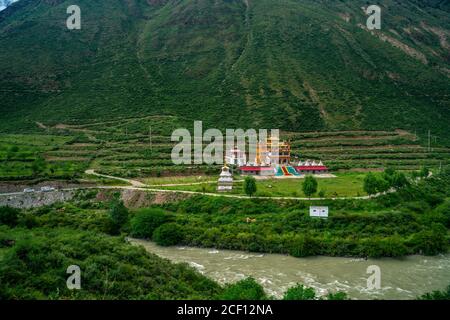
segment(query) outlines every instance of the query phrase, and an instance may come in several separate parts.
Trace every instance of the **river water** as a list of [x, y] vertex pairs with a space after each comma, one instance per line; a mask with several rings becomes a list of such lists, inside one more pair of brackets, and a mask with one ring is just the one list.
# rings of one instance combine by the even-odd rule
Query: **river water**
[[[161, 247], [151, 242], [132, 239], [132, 243], [144, 246], [147, 251], [175, 262], [186, 262], [203, 274], [222, 284], [237, 281], [249, 276], [253, 277], [262, 284], [268, 294], [280, 298], [287, 288], [292, 287], [298, 282], [314, 288], [319, 295], [324, 295], [328, 292], [345, 291], [351, 299], [413, 299], [427, 292], [445, 289], [450, 283], [450, 254], [432, 257], [420, 256], [410, 256], [399, 259], [386, 258], [380, 259], [359, 259], [332, 257], [319, 257], [297, 258], [276, 254], [259, 254], [237, 251], [184, 247]], [[367, 268], [372, 265], [377, 265], [381, 271], [381, 288], [369, 290], [367, 286], [367, 279], [372, 275], [367, 273]]]

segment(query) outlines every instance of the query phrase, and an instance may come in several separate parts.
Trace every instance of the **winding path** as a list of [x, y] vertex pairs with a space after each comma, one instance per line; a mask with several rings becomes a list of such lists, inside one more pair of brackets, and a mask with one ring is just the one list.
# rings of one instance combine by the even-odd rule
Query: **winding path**
[[[345, 197], [323, 198], [313, 198], [291, 197], [283, 197], [275, 196], [271, 197], [257, 196], [252, 197], [244, 195], [225, 194], [219, 193], [206, 193], [194, 191], [178, 190], [171, 190], [155, 188], [155, 186], [147, 185], [139, 181], [135, 180], [100, 174], [91, 169], [84, 172], [87, 174], [110, 179], [114, 179], [132, 184], [129, 186], [124, 186], [90, 187], [91, 190], [96, 188], [103, 189], [119, 189], [143, 191], [169, 193], [176, 193], [198, 195], [202, 195], [214, 197], [220, 197], [240, 199], [261, 199], [284, 200], [297, 200], [310, 201], [333, 200], [344, 200], [348, 199], [359, 200], [366, 200], [378, 197], [386, 193], [380, 193], [375, 195], [356, 197]], [[165, 185], [167, 186], [184, 186], [215, 182], [213, 181], [210, 182], [206, 181], [199, 183], [179, 184]], [[392, 188], [388, 193], [396, 192]], [[164, 185], [159, 185], [160, 187]]]
[[[207, 181], [181, 184], [159, 185], [148, 185], [136, 180], [118, 177], [96, 173], [94, 169], [90, 169], [85, 171], [86, 174], [125, 182], [131, 184], [128, 186], [97, 186], [73, 188], [63, 188], [58, 190], [65, 191], [87, 190], [91, 189], [116, 190], [128, 190], [143, 191], [157, 193], [172, 193], [209, 196], [214, 197], [219, 197], [239, 199], [250, 199], [273, 200], [286, 200], [309, 201], [336, 200], [366, 200], [378, 197], [385, 194], [396, 192], [396, 190], [392, 189], [387, 192], [368, 196], [352, 197], [317, 198], [292, 197], [280, 196], [274, 196], [270, 197], [266, 196], [253, 196], [219, 193], [210, 193], [194, 191], [180, 190], [171, 190], [158, 188], [156, 187], [173, 186], [188, 186], [211, 183], [216, 181]], [[0, 194], [0, 196], [15, 196], [25, 194], [24, 192], [14, 192], [12, 193], [6, 193]], [[34, 191], [38, 193], [43, 191]]]

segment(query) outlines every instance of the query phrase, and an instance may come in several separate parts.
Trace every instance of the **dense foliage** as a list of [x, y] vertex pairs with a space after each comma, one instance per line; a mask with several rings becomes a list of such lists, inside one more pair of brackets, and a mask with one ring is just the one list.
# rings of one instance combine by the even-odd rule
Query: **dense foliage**
[[[395, 189], [399, 189], [408, 186], [410, 183], [406, 177], [405, 173], [397, 171], [392, 168], [387, 168], [382, 174], [378, 174], [371, 172], [368, 173], [364, 179], [364, 183], [363, 188], [367, 194], [372, 195], [379, 193], [385, 192], [392, 188]], [[423, 175], [423, 168], [418, 174], [418, 176], [414, 174], [412, 177], [415, 178], [424, 178], [428, 175]]]
[[316, 299], [316, 295], [314, 289], [310, 288], [307, 288], [300, 284], [296, 286], [288, 289], [285, 294], [283, 298], [285, 300], [312, 300]]
[[112, 203], [109, 213], [109, 219], [110, 233], [114, 235], [116, 235], [120, 233], [122, 229], [128, 221], [128, 214], [129, 216], [128, 209], [127, 209], [122, 201], [117, 201], [117, 200]]
[[[121, 239], [91, 232], [62, 228], [38, 228], [31, 231], [19, 228], [10, 230], [0, 227], [0, 231], [16, 243], [0, 258], [0, 299], [149, 299], [207, 299], [217, 294], [220, 290], [219, 286], [185, 265], [173, 264], [145, 252], [143, 248], [131, 246]], [[69, 291], [66, 286], [67, 275], [66, 270], [71, 265], [78, 265], [81, 269], [81, 290]]]
[[20, 211], [14, 208], [8, 207], [0, 207], [0, 225], [4, 224], [12, 227], [16, 225]]
[[450, 300], [450, 285], [443, 291], [433, 291], [433, 292], [422, 295], [419, 299], [424, 300]]
[[261, 252], [271, 252], [286, 253], [296, 256], [321, 255], [338, 256], [360, 256], [364, 257], [399, 256], [419, 253], [432, 255], [447, 251], [449, 247], [448, 229], [450, 216], [448, 196], [449, 175], [446, 171], [441, 175], [415, 181], [410, 185], [404, 186], [394, 193], [390, 193], [371, 200], [323, 200], [319, 203], [330, 207], [331, 213], [328, 219], [309, 218], [308, 209], [310, 202], [215, 198], [197, 196], [179, 202], [166, 204], [164, 208], [175, 215], [175, 223], [180, 224], [183, 235], [180, 244], [196, 246], [212, 247]]
[[219, 299], [224, 300], [266, 300], [267, 296], [264, 290], [260, 284], [256, 282], [253, 278], [249, 278], [242, 280], [232, 284], [227, 285], [222, 293], [219, 297]]
[[153, 234], [152, 240], [159, 245], [164, 246], [171, 246], [179, 244], [183, 238], [183, 233], [180, 226], [175, 223], [167, 223], [162, 225], [155, 230]]
[[139, 210], [131, 220], [131, 235], [138, 238], [151, 239], [155, 230], [159, 227], [165, 223], [169, 222], [171, 219], [167, 212], [157, 208], [148, 208]]
[[[308, 201], [282, 201], [195, 196], [176, 202], [168, 202], [160, 208], [149, 208], [125, 213], [123, 205], [114, 198], [111, 204], [96, 200], [95, 194], [83, 193], [71, 203], [65, 203], [23, 211], [1, 207], [0, 238], [0, 299], [195, 299], [264, 299], [268, 296], [252, 278], [222, 287], [185, 265], [174, 265], [127, 243], [123, 238], [109, 236], [111, 221], [117, 221], [121, 232], [127, 233], [128, 216], [131, 217], [130, 233], [153, 239], [163, 245], [184, 244], [255, 251], [288, 253], [297, 256], [315, 255], [398, 256], [414, 253], [436, 254], [447, 251], [449, 244], [448, 232], [450, 224], [449, 173], [445, 172], [426, 179], [419, 179], [393, 193], [367, 201], [340, 201], [322, 200], [321, 204], [328, 205], [332, 209], [329, 220], [315, 219], [308, 217]], [[80, 265], [82, 272], [82, 291], [69, 291], [65, 286], [67, 266]], [[319, 299], [312, 290], [299, 285], [286, 291], [284, 299]], [[434, 292], [422, 297], [428, 299], [443, 299], [447, 294]], [[325, 298], [338, 300], [348, 298], [342, 293], [331, 293]]]

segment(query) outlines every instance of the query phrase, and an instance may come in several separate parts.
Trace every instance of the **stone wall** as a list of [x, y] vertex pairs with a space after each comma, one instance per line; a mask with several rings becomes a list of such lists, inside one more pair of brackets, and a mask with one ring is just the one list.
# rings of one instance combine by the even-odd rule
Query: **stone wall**
[[57, 202], [63, 202], [71, 200], [74, 196], [75, 191], [54, 191], [52, 192], [44, 192], [24, 193], [12, 195], [0, 195], [0, 206], [7, 206], [24, 209], [39, 207], [53, 204]]

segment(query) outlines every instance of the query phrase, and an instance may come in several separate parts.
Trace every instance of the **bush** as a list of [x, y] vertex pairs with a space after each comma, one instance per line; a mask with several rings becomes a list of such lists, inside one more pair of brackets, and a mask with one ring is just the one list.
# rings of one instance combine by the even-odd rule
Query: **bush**
[[128, 210], [124, 205], [122, 201], [114, 201], [109, 212], [110, 232], [110, 233], [114, 235], [119, 234], [123, 227], [128, 221]]
[[317, 192], [318, 183], [316, 179], [312, 176], [306, 176], [302, 185], [302, 189], [304, 194], [308, 197], [310, 197]]
[[252, 176], [247, 176], [244, 181], [244, 185], [243, 187], [246, 194], [251, 197], [252, 196], [256, 193], [257, 189], [256, 182], [255, 178], [251, 177]]
[[160, 209], [148, 208], [139, 211], [131, 220], [131, 236], [139, 238], [151, 239], [155, 230], [162, 225], [170, 221], [170, 216], [164, 211]]
[[301, 284], [297, 284], [297, 286], [288, 289], [284, 295], [282, 300], [315, 300], [316, 298], [316, 294], [314, 290], [315, 289], [305, 287]]
[[450, 284], [446, 289], [445, 291], [434, 291], [430, 293], [427, 293], [418, 298], [420, 300], [450, 300]]
[[398, 172], [396, 172], [392, 177], [391, 186], [397, 188], [401, 188], [407, 186], [409, 183], [404, 173]]
[[426, 255], [435, 255], [444, 252], [446, 252], [448, 247], [447, 232], [446, 228], [441, 224], [433, 223], [431, 229], [424, 230], [420, 232], [415, 234], [412, 241], [416, 252], [420, 252]]
[[429, 173], [430, 175], [430, 170], [426, 167], [422, 167], [419, 173], [419, 176], [424, 178], [428, 177]]
[[183, 235], [181, 227], [175, 223], [166, 223], [157, 228], [153, 233], [152, 240], [159, 245], [164, 246], [171, 246], [179, 244], [183, 240]]
[[3, 224], [8, 226], [13, 227], [17, 225], [18, 217], [20, 213], [20, 210], [15, 208], [7, 207], [0, 207], [0, 224]]
[[224, 300], [263, 300], [267, 299], [267, 297], [262, 286], [256, 282], [253, 278], [248, 278], [226, 286], [223, 293], [219, 297], [219, 299]]
[[349, 299], [346, 293], [342, 292], [338, 292], [336, 293], [329, 293], [326, 298], [328, 299], [326, 300], [347, 300]]
[[369, 172], [366, 176], [364, 180], [364, 183], [363, 188], [366, 193], [370, 195], [372, 195], [388, 191], [391, 186], [391, 185], [390, 181], [394, 179], [393, 176], [389, 176], [389, 175], [385, 173], [381, 176], [378, 176], [371, 172]]
[[376, 177], [373, 173], [369, 172], [364, 179], [364, 183], [363, 188], [366, 193], [370, 195], [376, 194], [377, 192], [377, 186], [378, 186]]
[[[0, 261], [0, 300], [50, 300], [54, 299], [65, 300], [96, 300], [100, 299], [113, 300], [144, 300], [148, 299], [159, 300], [177, 300], [208, 299], [222, 292], [219, 285], [201, 275], [193, 269], [182, 264], [173, 264], [168, 261], [147, 253], [144, 248], [128, 244], [118, 237], [112, 237], [93, 232], [63, 228], [43, 228], [33, 230], [33, 239], [23, 239], [27, 231], [16, 229], [4, 237], [0, 236], [0, 247], [3, 243], [8, 248]], [[82, 290], [69, 290], [66, 286], [67, 275], [66, 270], [69, 265], [79, 265], [82, 271]], [[11, 239], [17, 239], [15, 245]]]

